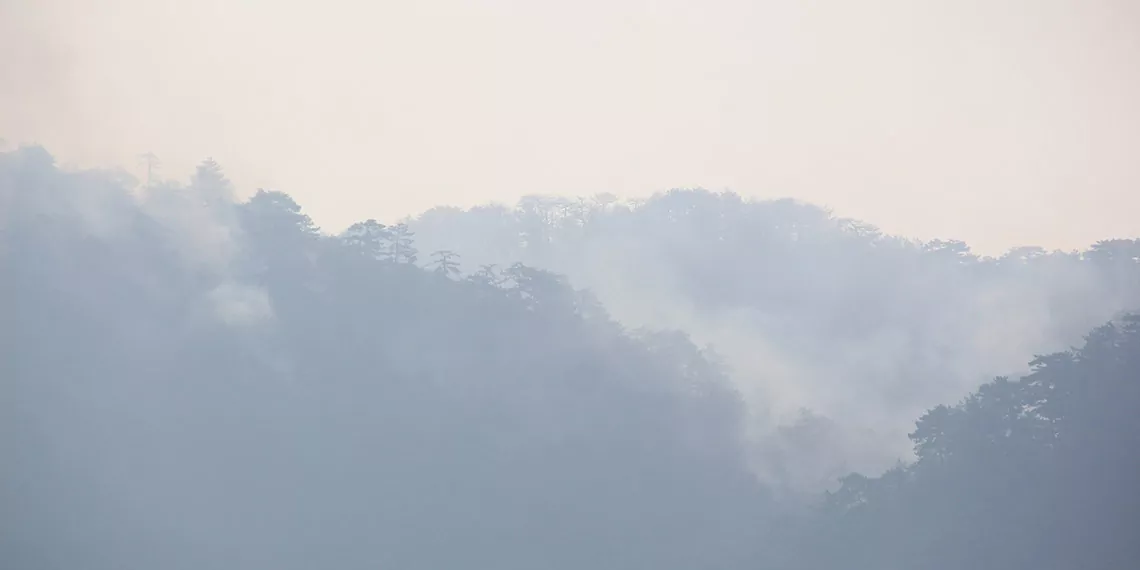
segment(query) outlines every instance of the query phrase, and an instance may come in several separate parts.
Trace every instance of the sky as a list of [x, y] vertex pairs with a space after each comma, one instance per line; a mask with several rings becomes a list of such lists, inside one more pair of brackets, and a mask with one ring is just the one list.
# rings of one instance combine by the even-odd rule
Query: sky
[[963, 239], [984, 253], [1028, 243], [1071, 250], [1104, 238], [1140, 235], [1140, 156], [1140, 3], [1133, 0], [808, 0], [797, 2], [726, 0], [579, 0], [575, 2], [420, 0], [412, 2], [324, 0], [0, 0], [0, 140], [44, 144], [64, 165], [123, 166], [141, 174], [140, 154], [151, 151], [162, 160], [159, 175], [183, 179], [207, 155], [216, 159], [245, 194], [262, 187], [289, 192], [325, 229], [336, 230], [364, 218], [392, 220], [442, 204], [466, 206], [536, 194], [643, 196], [677, 186], [728, 189], [757, 198], [796, 197], [910, 237]]

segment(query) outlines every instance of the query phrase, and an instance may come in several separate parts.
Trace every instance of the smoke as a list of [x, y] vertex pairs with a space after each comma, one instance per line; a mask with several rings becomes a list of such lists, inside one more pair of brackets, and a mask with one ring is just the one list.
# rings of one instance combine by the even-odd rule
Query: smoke
[[[950, 242], [923, 244], [882, 235], [864, 225], [780, 202], [742, 203], [736, 196], [685, 192], [658, 197], [641, 204], [599, 200], [582, 210], [582, 200], [534, 198], [514, 208], [433, 209], [414, 222], [424, 247], [461, 251], [467, 268], [521, 261], [566, 274], [575, 286], [592, 290], [614, 318], [629, 328], [678, 329], [722, 355], [748, 410], [747, 434], [754, 470], [769, 485], [796, 493], [810, 493], [835, 486], [839, 477], [853, 471], [874, 475], [914, 456], [908, 436], [917, 417], [936, 405], [956, 402], [996, 375], [1018, 375], [1035, 355], [1069, 348], [1087, 330], [1138, 302], [1134, 294], [1076, 255], [1057, 252], [1025, 260], [1016, 251], [999, 259], [977, 259]], [[768, 232], [785, 227], [800, 237], [788, 247], [772, 247]]]
[[132, 238], [141, 226], [154, 233], [153, 237], [170, 248], [175, 263], [187, 274], [212, 280], [216, 284], [202, 300], [219, 321], [236, 326], [249, 325], [272, 317], [273, 313], [268, 294], [263, 288], [244, 282], [236, 268], [241, 236], [231, 186], [220, 174], [208, 181], [196, 180], [188, 186], [166, 181], [144, 188], [129, 174], [120, 170], [68, 170], [55, 167], [53, 157], [40, 147], [24, 147], [0, 156], [0, 160], [10, 164], [7, 180], [0, 180], [0, 205], [5, 205], [3, 220], [48, 220], [85, 240], [111, 244]]
[[273, 313], [267, 292], [262, 288], [231, 282], [226, 282], [212, 289], [208, 294], [208, 298], [218, 319], [230, 325], [237, 326], [246, 326], [262, 322], [271, 317]]
[[[567, 274], [574, 286], [592, 290], [613, 317], [629, 328], [678, 329], [722, 355], [748, 410], [747, 437], [754, 470], [768, 484], [802, 494], [829, 487], [846, 472], [877, 473], [913, 456], [907, 434], [925, 409], [961, 398], [995, 375], [1017, 375], [1033, 356], [1076, 344], [1085, 330], [1136, 304], [1135, 293], [1114, 284], [1096, 267], [1073, 254], [1017, 255], [981, 260], [880, 235], [870, 243], [838, 229], [848, 223], [811, 210], [777, 203], [744, 203], [728, 194], [709, 200], [697, 192], [652, 200], [641, 204], [534, 199], [517, 208], [438, 209], [414, 220], [421, 250], [451, 249], [461, 252], [466, 268], [520, 261]], [[213, 320], [234, 327], [251, 327], [274, 318], [269, 294], [236, 271], [242, 240], [232, 186], [208, 160], [188, 185], [159, 181], [144, 187], [120, 171], [56, 171], [47, 152], [33, 147], [0, 156], [16, 165], [0, 188], [0, 198], [28, 219], [49, 216], [95, 240], [112, 243], [141, 223], [149, 223], [184, 273], [211, 282], [200, 301]], [[758, 252], [766, 225], [799, 227], [797, 245]], [[47, 191], [23, 194], [18, 188], [30, 183]], [[727, 241], [716, 236], [746, 232]]]

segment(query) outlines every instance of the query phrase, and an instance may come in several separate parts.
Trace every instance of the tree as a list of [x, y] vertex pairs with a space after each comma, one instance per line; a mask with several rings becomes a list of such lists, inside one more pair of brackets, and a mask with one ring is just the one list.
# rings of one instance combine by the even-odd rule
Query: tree
[[459, 263], [459, 254], [449, 250], [439, 250], [432, 253], [434, 259], [432, 264], [434, 272], [445, 277], [455, 277], [460, 274]]
[[477, 281], [488, 284], [499, 288], [503, 283], [505, 279], [501, 274], [496, 264], [485, 264], [480, 266], [479, 270], [471, 277]]
[[389, 244], [389, 250], [388, 259], [394, 263], [403, 263], [414, 264], [417, 258], [417, 252], [414, 245], [414, 238], [415, 234], [406, 223], [400, 223], [391, 227], [388, 232]]
[[392, 245], [392, 237], [390, 229], [373, 219], [354, 224], [342, 233], [341, 239], [345, 245], [362, 255], [377, 260], [383, 260], [390, 254]]
[[1134, 410], [1140, 396], [1140, 324], [1136, 317], [1125, 317], [1090, 331], [1082, 348], [1039, 357], [1032, 362], [1032, 372], [1017, 381], [999, 376], [954, 406], [938, 406], [919, 418], [913, 435], [918, 461], [878, 477], [852, 475], [843, 479], [841, 488], [831, 496], [817, 526], [805, 532], [805, 540], [827, 528], [830, 548], [844, 556], [824, 557], [818, 567], [979, 568], [1119, 568], [1138, 559], [1140, 548], [1125, 530], [1140, 526], [1140, 501], [1133, 500], [1135, 482], [1140, 476], [1140, 423]]
[[278, 191], [269, 191], [261, 189], [244, 205], [245, 219], [245, 226], [259, 232], [279, 232], [281, 237], [292, 236], [309, 239], [316, 237], [319, 233], [319, 229], [307, 214], [303, 213], [300, 206], [288, 195]]
[[217, 207], [234, 202], [234, 188], [231, 182], [226, 178], [220, 165], [212, 158], [207, 158], [198, 165], [191, 179], [190, 189], [203, 199], [203, 205], [207, 207]]

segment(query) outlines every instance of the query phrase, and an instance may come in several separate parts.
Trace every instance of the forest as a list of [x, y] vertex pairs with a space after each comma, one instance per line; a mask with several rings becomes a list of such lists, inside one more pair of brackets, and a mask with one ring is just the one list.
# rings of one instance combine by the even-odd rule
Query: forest
[[189, 180], [141, 183], [121, 171], [61, 168], [44, 148], [26, 147], [0, 154], [0, 565], [15, 569], [610, 569], [888, 569], [1119, 570], [1140, 562], [1140, 413], [1140, 240], [1110, 238], [1071, 253], [1024, 246], [997, 256], [979, 255], [959, 240], [910, 240], [797, 200], [751, 200], [729, 192], [682, 188], [639, 200], [537, 196], [467, 209], [441, 207], [402, 220], [380, 211], [342, 231], [323, 231], [288, 194], [271, 190], [240, 194], [214, 160], [203, 161]]

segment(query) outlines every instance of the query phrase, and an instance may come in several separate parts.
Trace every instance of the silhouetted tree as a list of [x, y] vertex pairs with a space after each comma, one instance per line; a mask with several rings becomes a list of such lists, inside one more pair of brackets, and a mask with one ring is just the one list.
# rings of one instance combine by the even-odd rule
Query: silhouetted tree
[[392, 238], [390, 229], [373, 219], [354, 224], [342, 233], [341, 238], [344, 243], [364, 256], [379, 260], [385, 259], [390, 254], [392, 247]]
[[401, 223], [389, 228], [389, 260], [395, 263], [402, 263], [415, 264], [417, 257], [417, 251], [414, 245], [414, 239], [415, 233], [405, 223]]
[[458, 259], [459, 255], [449, 250], [439, 250], [432, 253], [433, 259], [432, 265], [434, 273], [448, 277], [454, 277], [459, 276], [460, 272]]

